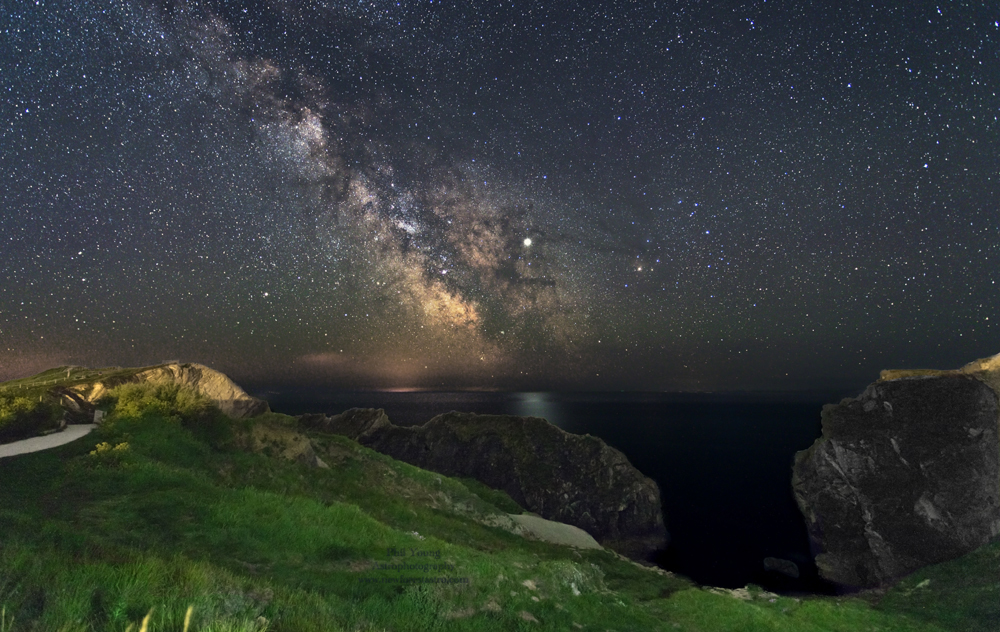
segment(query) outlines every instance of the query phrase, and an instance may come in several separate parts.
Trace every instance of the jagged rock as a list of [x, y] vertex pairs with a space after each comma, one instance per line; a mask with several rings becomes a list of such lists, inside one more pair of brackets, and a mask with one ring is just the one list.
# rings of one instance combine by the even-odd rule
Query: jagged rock
[[298, 462], [308, 466], [328, 469], [329, 466], [318, 457], [309, 438], [294, 428], [276, 421], [264, 420], [253, 424], [247, 433], [238, 433], [236, 440], [237, 446], [245, 450]]
[[606, 547], [640, 560], [665, 547], [669, 538], [664, 524], [658, 485], [635, 469], [621, 452], [593, 436], [569, 434], [541, 418], [500, 415], [479, 415], [454, 412], [438, 416], [420, 426], [404, 427], [394, 426], [381, 409], [353, 409], [332, 417], [309, 415], [298, 418], [303, 425], [347, 436], [390, 457], [450, 476], [472, 477], [495, 489], [503, 490], [522, 506], [544, 518], [580, 527]]
[[64, 413], [63, 417], [66, 423], [73, 424], [85, 424], [92, 423], [94, 416], [95, 407], [92, 403], [73, 390], [61, 387], [58, 387], [49, 391], [51, 396], [55, 397], [59, 402], [63, 409]]
[[97, 401], [111, 389], [126, 383], [174, 383], [189, 387], [212, 401], [228, 416], [239, 419], [252, 417], [270, 411], [266, 401], [250, 396], [224, 374], [201, 364], [185, 364], [173, 363], [154, 367], [129, 375], [72, 387], [71, 391], [76, 393], [86, 401], [92, 403]]
[[364, 409], [354, 408], [337, 415], [330, 417], [320, 414], [306, 414], [299, 417], [298, 421], [302, 425], [349, 437], [354, 440], [368, 446], [368, 440], [381, 432], [390, 428], [398, 428], [391, 423], [383, 409]]
[[1000, 534], [1000, 443], [998, 439], [998, 397], [989, 384], [995, 374], [996, 357], [953, 371], [883, 372], [881, 380], [869, 386], [861, 396], [823, 407], [823, 435], [808, 450], [797, 453], [793, 470], [793, 489], [810, 534], [820, 574], [827, 579], [850, 588], [883, 586], [921, 567], [961, 556]]

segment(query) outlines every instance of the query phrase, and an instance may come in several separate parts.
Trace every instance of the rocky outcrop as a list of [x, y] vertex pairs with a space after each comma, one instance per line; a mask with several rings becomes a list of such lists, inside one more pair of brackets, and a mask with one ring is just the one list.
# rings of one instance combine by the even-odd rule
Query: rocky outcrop
[[302, 425], [346, 436], [390, 457], [450, 476], [472, 477], [495, 489], [503, 490], [522, 506], [546, 519], [570, 524], [589, 532], [599, 543], [635, 559], [642, 559], [665, 547], [669, 538], [664, 524], [659, 490], [656, 483], [636, 470], [622, 453], [593, 436], [569, 434], [541, 418], [498, 415], [479, 415], [454, 412], [438, 416], [420, 426], [400, 427], [392, 424], [381, 409], [353, 409], [336, 416], [306, 415], [299, 418]]
[[224, 374], [201, 364], [185, 364], [173, 363], [143, 369], [131, 374], [118, 375], [113, 378], [72, 387], [72, 391], [76, 392], [86, 401], [92, 403], [97, 401], [110, 390], [122, 384], [147, 382], [179, 384], [193, 389], [213, 402], [228, 416], [239, 419], [252, 417], [270, 411], [266, 401], [250, 396]]
[[763, 561], [764, 570], [778, 573], [795, 579], [799, 578], [800, 574], [798, 566], [792, 561], [780, 558], [770, 557], [765, 557]]
[[64, 411], [63, 419], [68, 423], [75, 424], [88, 424], [94, 422], [94, 417], [95, 407], [93, 403], [71, 389], [63, 387], [58, 387], [49, 391], [49, 394], [58, 400]]
[[1000, 355], [953, 371], [887, 371], [859, 397], [824, 407], [822, 414], [823, 434], [808, 450], [797, 453], [793, 471], [793, 490], [808, 527], [821, 577], [851, 587], [875, 587], [887, 584], [923, 566], [958, 557], [982, 545], [1000, 533], [1000, 448], [997, 393], [991, 387], [1000, 365]]
[[264, 417], [261, 421], [251, 422], [251, 426], [236, 433], [236, 444], [240, 449], [297, 462], [307, 466], [328, 469], [329, 467], [316, 453], [311, 441], [294, 426]]
[[880, 381], [887, 381], [910, 377], [926, 377], [950, 375], [970, 375], [985, 383], [996, 393], [1000, 396], [1000, 353], [991, 357], [975, 360], [956, 370], [939, 370], [927, 369], [905, 370], [883, 370], [880, 374]]

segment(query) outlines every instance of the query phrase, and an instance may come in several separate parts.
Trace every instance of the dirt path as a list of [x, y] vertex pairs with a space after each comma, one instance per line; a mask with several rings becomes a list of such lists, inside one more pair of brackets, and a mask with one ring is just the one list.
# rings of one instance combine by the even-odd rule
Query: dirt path
[[61, 432], [51, 434], [0, 445], [0, 458], [44, 450], [69, 443], [84, 436], [98, 426], [94, 424], [82, 424], [80, 425], [69, 425]]

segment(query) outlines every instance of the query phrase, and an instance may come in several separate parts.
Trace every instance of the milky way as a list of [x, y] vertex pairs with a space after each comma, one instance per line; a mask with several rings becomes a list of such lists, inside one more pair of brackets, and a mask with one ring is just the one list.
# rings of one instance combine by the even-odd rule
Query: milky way
[[204, 362], [257, 385], [310, 381], [336, 388], [532, 388], [690, 390], [845, 388], [863, 385], [883, 367], [952, 366], [998, 352], [998, 296], [1000, 10], [976, 3], [843, 6], [839, 3], [586, 2], [267, 2], [12, 2], [0, 18], [0, 193], [0, 380], [61, 364], [138, 365], [173, 359]]

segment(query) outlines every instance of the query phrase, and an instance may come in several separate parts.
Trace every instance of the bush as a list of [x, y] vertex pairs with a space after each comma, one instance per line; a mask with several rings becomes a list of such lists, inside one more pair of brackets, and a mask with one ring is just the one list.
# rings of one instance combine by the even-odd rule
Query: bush
[[106, 442], [101, 442], [96, 445], [94, 450], [89, 453], [97, 465], [111, 468], [115, 468], [124, 466], [129, 462], [130, 458], [129, 444], [126, 442], [118, 443], [116, 446]]
[[5, 443], [35, 436], [46, 430], [57, 428], [62, 415], [62, 408], [56, 403], [49, 401], [37, 401], [31, 398], [0, 395], [0, 443]]
[[99, 406], [111, 408], [111, 413], [104, 425], [105, 431], [111, 431], [113, 436], [117, 429], [129, 433], [122, 428], [129, 427], [131, 422], [145, 422], [158, 419], [183, 426], [196, 440], [201, 441], [216, 449], [225, 450], [230, 449], [233, 438], [231, 422], [213, 402], [189, 387], [167, 383], [131, 383], [117, 386], [99, 402]]
[[110, 403], [113, 407], [113, 418], [140, 419], [144, 417], [164, 417], [180, 422], [194, 421], [207, 416], [215, 412], [215, 406], [211, 401], [189, 388], [184, 388], [176, 384], [139, 383], [119, 385], [103, 400], [102, 404]]

